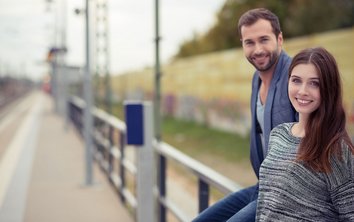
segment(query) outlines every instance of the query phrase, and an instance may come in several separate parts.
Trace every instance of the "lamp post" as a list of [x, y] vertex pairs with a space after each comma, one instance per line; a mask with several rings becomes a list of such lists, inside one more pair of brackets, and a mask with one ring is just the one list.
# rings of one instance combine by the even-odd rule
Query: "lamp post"
[[[161, 39], [159, 31], [159, 0], [155, 0], [155, 83], [154, 106], [154, 126], [155, 138], [157, 141], [161, 141], [161, 117], [160, 108], [161, 94], [160, 90], [161, 86], [161, 76], [162, 76], [160, 68], [160, 43], [159, 45]], [[166, 193], [166, 158], [162, 155], [158, 155], [157, 166], [159, 170], [157, 180], [158, 178], [158, 187], [160, 197], [165, 197]], [[159, 203], [158, 205], [159, 217], [159, 221], [163, 222], [166, 221], [166, 209], [164, 205]]]
[[85, 0], [85, 6], [86, 4], [85, 13], [85, 33], [86, 43], [85, 41], [86, 54], [85, 59], [86, 61], [84, 77], [84, 98], [86, 102], [86, 107], [84, 111], [84, 128], [85, 150], [86, 168], [85, 181], [85, 185], [89, 186], [93, 184], [93, 147], [92, 134], [93, 120], [91, 111], [92, 105], [92, 88], [91, 65], [90, 41], [90, 0]]
[[160, 89], [161, 87], [160, 82], [161, 78], [160, 61], [160, 56], [159, 45], [160, 41], [159, 26], [159, 0], [155, 0], [155, 87], [154, 104], [155, 132], [155, 136], [157, 140], [161, 140], [161, 123], [160, 104], [161, 96]]
[[49, 62], [52, 68], [52, 76], [51, 81], [52, 93], [54, 100], [54, 108], [55, 112], [63, 116], [66, 116], [67, 83], [66, 77], [66, 63], [65, 56], [67, 51], [66, 44], [66, 0], [46, 0], [46, 10], [49, 12], [54, 11], [54, 22], [53, 39], [48, 53], [47, 62]]
[[92, 89], [92, 81], [91, 58], [91, 44], [90, 31], [91, 33], [90, 24], [90, 0], [85, 0], [85, 9], [78, 9], [78, 8], [74, 10], [75, 14], [79, 15], [84, 14], [85, 18], [85, 63], [83, 79], [83, 95], [86, 105], [84, 111], [83, 122], [84, 130], [85, 152], [85, 185], [89, 186], [93, 185], [93, 141], [92, 137], [93, 127], [92, 106], [93, 102]]
[[[109, 35], [109, 28], [108, 5], [108, 0], [96, 0], [95, 17], [96, 21], [95, 22], [95, 55], [94, 63], [96, 68], [96, 74], [97, 80], [96, 78], [97, 84], [96, 82], [97, 87], [96, 91], [100, 92], [101, 91], [100, 87], [104, 86], [105, 90], [104, 94], [101, 98], [99, 93], [98, 94], [97, 99], [103, 99], [106, 110], [110, 115], [112, 112], [112, 91], [111, 87], [110, 64], [110, 58]], [[100, 85], [100, 79], [104, 77], [104, 84]]]

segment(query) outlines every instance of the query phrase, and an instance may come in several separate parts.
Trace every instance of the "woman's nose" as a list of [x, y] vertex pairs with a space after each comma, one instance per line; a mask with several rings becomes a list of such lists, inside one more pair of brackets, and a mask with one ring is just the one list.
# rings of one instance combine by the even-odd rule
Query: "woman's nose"
[[298, 93], [301, 94], [307, 94], [307, 85], [305, 84], [301, 84], [299, 88], [299, 89]]

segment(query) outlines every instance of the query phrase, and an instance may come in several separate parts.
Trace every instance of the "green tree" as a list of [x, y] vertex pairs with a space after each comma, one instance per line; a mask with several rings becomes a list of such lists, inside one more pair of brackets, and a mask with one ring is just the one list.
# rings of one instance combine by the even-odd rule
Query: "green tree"
[[177, 58], [186, 57], [215, 51], [228, 49], [240, 46], [239, 35], [237, 31], [237, 22], [239, 17], [246, 11], [253, 8], [260, 7], [267, 8], [277, 14], [281, 24], [284, 37], [288, 38], [326, 31], [341, 28], [352, 27], [354, 22], [354, 0], [262, 0], [227, 0], [220, 10], [217, 14], [217, 23], [202, 35], [195, 34], [193, 39], [185, 41], [180, 47], [179, 52], [174, 56]]

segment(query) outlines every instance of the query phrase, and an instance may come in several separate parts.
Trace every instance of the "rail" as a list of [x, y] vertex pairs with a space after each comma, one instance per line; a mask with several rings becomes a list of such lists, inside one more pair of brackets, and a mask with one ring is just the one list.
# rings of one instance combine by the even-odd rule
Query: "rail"
[[[94, 157], [112, 185], [117, 192], [122, 202], [134, 211], [136, 211], [138, 205], [137, 198], [135, 195], [134, 184], [128, 179], [130, 174], [134, 179], [137, 174], [137, 169], [136, 164], [132, 158], [127, 155], [127, 150], [134, 150], [126, 144], [126, 126], [124, 122], [113, 116], [97, 108], [93, 108], [92, 113], [94, 124], [92, 136], [94, 143]], [[189, 216], [180, 208], [176, 202], [166, 196], [166, 188], [167, 182], [166, 172], [168, 161], [172, 161], [183, 167], [196, 177], [198, 181], [198, 191], [199, 195], [198, 202], [198, 211], [200, 212], [209, 206], [210, 194], [210, 186], [225, 194], [236, 191], [241, 188], [239, 185], [215, 171], [181, 152], [174, 147], [164, 142], [153, 140], [153, 148], [156, 154], [157, 167], [156, 172], [157, 178], [155, 190], [155, 196], [159, 212], [157, 216], [159, 222], [163, 222], [167, 221], [166, 211], [170, 212], [180, 221], [190, 221]], [[71, 97], [68, 103], [68, 109], [69, 117], [80, 134], [83, 135], [83, 110], [85, 107], [85, 102], [77, 97]]]

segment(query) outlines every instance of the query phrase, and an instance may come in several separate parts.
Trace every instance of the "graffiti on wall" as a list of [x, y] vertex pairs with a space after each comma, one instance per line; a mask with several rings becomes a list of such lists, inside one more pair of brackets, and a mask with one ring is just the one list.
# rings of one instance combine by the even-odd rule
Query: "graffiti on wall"
[[190, 121], [194, 121], [212, 128], [214, 128], [246, 136], [248, 134], [250, 127], [250, 118], [248, 112], [248, 106], [237, 101], [222, 99], [216, 99], [216, 98], [209, 100], [202, 99], [197, 97], [188, 95], [178, 96], [171, 94], [163, 95], [163, 100], [161, 106], [163, 114], [177, 118]]

